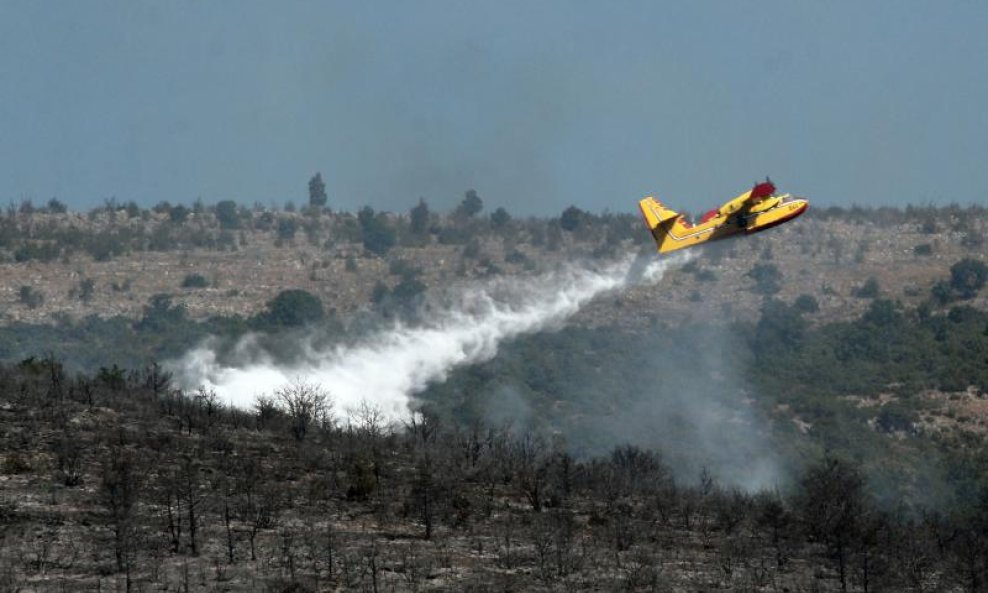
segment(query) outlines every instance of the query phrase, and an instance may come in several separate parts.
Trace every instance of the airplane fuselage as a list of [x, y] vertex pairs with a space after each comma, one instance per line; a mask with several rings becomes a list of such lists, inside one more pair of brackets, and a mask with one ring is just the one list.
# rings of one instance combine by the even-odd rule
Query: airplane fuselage
[[751, 234], [763, 231], [793, 219], [805, 212], [808, 206], [808, 200], [787, 195], [779, 196], [770, 195], [752, 203], [749, 191], [711, 212], [700, 224], [692, 225], [681, 215], [665, 208], [662, 204], [650, 197], [640, 201], [640, 208], [660, 252], [674, 251], [709, 241], [721, 239], [741, 234]]

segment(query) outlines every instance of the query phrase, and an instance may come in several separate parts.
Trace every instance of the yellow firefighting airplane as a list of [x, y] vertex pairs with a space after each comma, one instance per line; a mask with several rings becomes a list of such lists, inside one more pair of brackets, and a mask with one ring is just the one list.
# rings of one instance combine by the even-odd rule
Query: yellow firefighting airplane
[[696, 225], [691, 224], [685, 216], [667, 208], [660, 202], [652, 197], [647, 197], [639, 201], [640, 209], [660, 253], [678, 250], [709, 241], [721, 239], [740, 234], [750, 234], [768, 229], [788, 221], [802, 214], [808, 208], [808, 200], [784, 194], [776, 196], [774, 183], [766, 180], [719, 207], [704, 214]]

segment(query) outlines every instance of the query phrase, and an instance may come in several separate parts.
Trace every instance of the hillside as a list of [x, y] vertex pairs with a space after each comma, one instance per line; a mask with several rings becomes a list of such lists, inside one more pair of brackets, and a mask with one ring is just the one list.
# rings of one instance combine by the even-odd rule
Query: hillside
[[985, 574], [988, 518], [979, 506], [949, 513], [883, 511], [865, 491], [865, 476], [855, 464], [830, 456], [804, 468], [793, 488], [751, 494], [724, 487], [699, 466], [692, 485], [673, 479], [660, 453], [622, 446], [601, 457], [578, 459], [539, 435], [477, 425], [465, 431], [422, 415], [399, 427], [383, 424], [371, 408], [344, 421], [326, 414], [319, 390], [301, 383], [285, 389], [275, 404], [248, 411], [227, 409], [205, 393], [182, 397], [161, 374], [70, 376], [51, 362], [0, 366], [0, 585], [4, 590], [237, 591], [502, 591], [624, 590], [629, 591], [743, 590], [748, 591], [928, 590], [976, 590]]
[[0, 333], [0, 481], [0, 581], [6, 589], [267, 590], [750, 590], [923, 590], [977, 589], [987, 575], [984, 500], [988, 326], [983, 245], [986, 217], [980, 209], [823, 210], [759, 236], [719, 243], [674, 262], [660, 282], [602, 294], [562, 327], [505, 341], [495, 357], [441, 369], [411, 401], [412, 419], [389, 424], [371, 394], [357, 407], [345, 407], [316, 385], [294, 384], [233, 409], [210, 389], [183, 388], [157, 362], [176, 359], [212, 334], [216, 357], [238, 359], [240, 338], [250, 333], [272, 366], [336, 348], [407, 318], [447, 290], [549, 275], [565, 265], [586, 269], [632, 255], [659, 261], [637, 217], [567, 210], [560, 218], [517, 220], [507, 214], [430, 213], [422, 202], [407, 214], [303, 212], [221, 207], [104, 208], [87, 214], [20, 209], [0, 219], [5, 308]]
[[[366, 211], [357, 216], [316, 211], [296, 212], [241, 208], [217, 215], [216, 208], [168, 206], [145, 210], [113, 206], [83, 214], [30, 209], [10, 210], [0, 223], [2, 322], [51, 323], [90, 316], [140, 318], [153, 295], [167, 294], [196, 320], [214, 316], [253, 316], [283, 289], [300, 288], [317, 295], [327, 309], [345, 318], [373, 306], [385, 289], [391, 290], [404, 281], [410, 292], [497, 276], [536, 274], [570, 261], [602, 261], [624, 253], [649, 252], [649, 238], [637, 216], [579, 214], [562, 219], [513, 219], [501, 209], [494, 216], [431, 213], [396, 215]], [[788, 302], [805, 293], [818, 300], [818, 320], [852, 320], [865, 310], [868, 300], [855, 295], [883, 296], [914, 305], [928, 298], [935, 283], [946, 278], [950, 266], [965, 257], [983, 258], [983, 239], [988, 219], [979, 209], [831, 210], [811, 211], [792, 224], [743, 240], [731, 240], [699, 250], [688, 268], [670, 273], [661, 284], [602, 298], [578, 322], [633, 325], [649, 318], [680, 323], [715, 317], [733, 320], [756, 316], [763, 294], [774, 294]], [[758, 265], [773, 267], [779, 277], [761, 286], [751, 272]], [[872, 277], [877, 284], [863, 294], [859, 291]], [[984, 309], [988, 304], [981, 296], [972, 304]]]

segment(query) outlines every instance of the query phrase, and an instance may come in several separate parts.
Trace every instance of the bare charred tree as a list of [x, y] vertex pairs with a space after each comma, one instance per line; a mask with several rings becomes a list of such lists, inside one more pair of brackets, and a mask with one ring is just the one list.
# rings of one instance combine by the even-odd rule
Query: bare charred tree
[[871, 512], [865, 512], [860, 520], [859, 536], [855, 542], [854, 554], [856, 560], [858, 581], [864, 593], [868, 593], [875, 590], [879, 584], [889, 571], [887, 553], [892, 549], [890, 524], [887, 516], [883, 513]]
[[53, 448], [57, 464], [57, 471], [59, 479], [65, 486], [72, 487], [81, 485], [83, 481], [83, 461], [80, 435], [67, 426], [54, 443]]
[[440, 432], [441, 426], [439, 420], [436, 416], [416, 411], [404, 422], [405, 433], [410, 439], [410, 443], [413, 448], [425, 447], [435, 442]]
[[239, 498], [237, 509], [238, 515], [249, 542], [252, 562], [257, 559], [256, 548], [256, 538], [261, 531], [275, 527], [282, 499], [277, 487], [266, 478], [266, 473], [256, 458], [249, 457], [242, 460], [236, 467], [236, 479]]
[[712, 504], [717, 527], [727, 535], [733, 534], [750, 515], [753, 507], [753, 501], [747, 494], [737, 489], [733, 489], [729, 491], [719, 491], [713, 499]]
[[382, 437], [386, 436], [389, 429], [387, 418], [380, 407], [366, 400], [362, 400], [355, 409], [348, 410], [351, 430], [361, 437], [366, 439], [370, 445], [378, 445]]
[[791, 530], [793, 519], [792, 514], [778, 494], [765, 492], [755, 498], [755, 525], [764, 533], [772, 547], [776, 568], [781, 570], [788, 561], [792, 551], [790, 546]]
[[325, 525], [322, 536], [322, 548], [325, 554], [326, 566], [327, 574], [330, 579], [334, 578], [335, 553], [337, 545], [337, 537], [332, 518], [328, 518]]
[[411, 504], [417, 509], [419, 517], [424, 527], [424, 539], [428, 540], [432, 538], [435, 515], [436, 499], [435, 494], [436, 488], [432, 456], [427, 452], [421, 455], [416, 465], [416, 473], [411, 492]]
[[489, 519], [494, 511], [498, 486], [511, 482], [511, 457], [508, 436], [503, 430], [488, 429], [484, 435], [478, 458], [471, 471], [474, 480], [480, 484], [483, 491], [483, 513]]
[[49, 400], [59, 402], [62, 400], [64, 393], [64, 384], [66, 379], [63, 366], [55, 357], [54, 353], [50, 353], [44, 358], [43, 363], [46, 368], [48, 379], [48, 386], [46, 395]]
[[658, 453], [630, 445], [617, 447], [612, 453], [610, 461], [614, 471], [615, 487], [620, 489], [620, 495], [635, 495], [652, 491], [661, 484], [670, 479], [669, 472]]
[[628, 591], [654, 591], [663, 592], [669, 590], [662, 586], [659, 578], [661, 574], [660, 569], [661, 565], [656, 557], [647, 548], [637, 548], [624, 568], [624, 577], [623, 588]]
[[172, 374], [164, 370], [155, 362], [144, 368], [144, 385], [152, 394], [156, 400], [164, 394], [171, 388], [172, 380]]
[[659, 524], [663, 525], [667, 525], [671, 520], [680, 496], [678, 488], [675, 481], [670, 474], [664, 480], [660, 481], [652, 492], [648, 494], [649, 510], [650, 514], [657, 519]]
[[200, 387], [193, 396], [194, 406], [194, 414], [198, 419], [198, 423], [203, 433], [208, 434], [219, 420], [223, 407], [215, 390], [204, 387]]
[[952, 561], [951, 554], [951, 545], [957, 535], [957, 531], [950, 521], [938, 512], [925, 510], [917, 517], [898, 515], [890, 526], [889, 544], [887, 553], [891, 560], [890, 572], [898, 574], [903, 583], [915, 590], [919, 590]]
[[827, 457], [809, 469], [802, 478], [796, 500], [802, 522], [809, 537], [826, 545], [829, 557], [836, 563], [843, 593], [848, 589], [849, 556], [861, 534], [862, 522], [866, 509], [863, 489], [864, 481], [856, 467], [832, 457]]
[[114, 553], [117, 571], [126, 574], [127, 591], [131, 589], [131, 570], [135, 552], [135, 534], [137, 526], [139, 500], [144, 483], [145, 472], [140, 463], [141, 457], [134, 451], [119, 445], [112, 445], [101, 463], [100, 499], [107, 511], [114, 537]]
[[182, 532], [182, 527], [184, 519], [183, 499], [179, 485], [177, 472], [162, 472], [161, 477], [160, 501], [165, 511], [165, 529], [169, 539], [171, 551], [177, 554], [181, 550]]
[[281, 562], [283, 573], [287, 570], [287, 575], [290, 580], [290, 586], [287, 590], [293, 590], [298, 586], [297, 573], [297, 559], [299, 552], [298, 547], [295, 540], [296, 534], [294, 530], [288, 527], [283, 527], [280, 532], [281, 546]]
[[954, 568], [960, 584], [968, 591], [972, 593], [984, 591], [988, 588], [988, 489], [981, 491], [979, 499], [970, 509], [960, 512], [951, 519], [952, 534], [947, 541], [947, 548], [952, 552]]
[[462, 482], [455, 476], [456, 470], [452, 466], [449, 457], [450, 449], [431, 444], [417, 453], [415, 460], [415, 474], [409, 489], [406, 505], [411, 514], [417, 517], [424, 527], [423, 538], [430, 541], [433, 537], [437, 521], [442, 517], [447, 517], [451, 508], [451, 489], [456, 484]]
[[69, 388], [69, 393], [71, 398], [91, 408], [95, 406], [97, 391], [95, 383], [90, 377], [80, 376], [72, 381]]
[[528, 433], [516, 440], [513, 444], [512, 456], [514, 463], [515, 474], [514, 479], [517, 486], [522, 492], [534, 511], [540, 512], [544, 504], [545, 489], [548, 477], [548, 460], [549, 452], [548, 445], [542, 437]]
[[278, 416], [280, 412], [278, 405], [274, 398], [262, 395], [257, 397], [253, 406], [252, 410], [254, 414], [257, 430], [264, 430], [269, 426], [270, 422]]
[[187, 520], [189, 551], [192, 556], [197, 556], [199, 552], [199, 546], [198, 535], [203, 516], [203, 507], [207, 497], [206, 486], [202, 472], [201, 452], [195, 451], [183, 454], [178, 468], [177, 479], [179, 494], [185, 509]]
[[61, 564], [67, 560], [66, 551], [59, 544], [62, 521], [60, 517], [53, 513], [45, 513], [37, 518], [35, 527], [24, 534], [24, 539], [19, 546], [18, 552], [22, 563], [40, 575], [46, 575], [51, 568], [55, 565]]
[[292, 433], [298, 443], [303, 441], [312, 427], [328, 422], [331, 416], [332, 405], [329, 396], [320, 386], [298, 379], [279, 389], [275, 393], [275, 398], [290, 420]]
[[234, 564], [236, 541], [233, 522], [236, 515], [237, 494], [239, 489], [235, 476], [235, 459], [225, 456], [221, 461], [220, 472], [213, 482], [217, 504], [217, 509], [222, 515], [228, 564]]
[[574, 551], [575, 521], [571, 510], [563, 508], [554, 508], [536, 517], [529, 526], [529, 532], [539, 565], [539, 571], [543, 581], [552, 582], [564, 578], [579, 566], [578, 558]]
[[550, 487], [555, 499], [554, 506], [565, 505], [574, 493], [577, 469], [578, 465], [573, 456], [567, 452], [563, 451], [558, 451], [553, 455], [550, 471]]
[[198, 418], [198, 408], [195, 404], [192, 399], [184, 395], [175, 400], [176, 408], [176, 414], [180, 419], [178, 430], [181, 433], [184, 425], [187, 435], [191, 436], [197, 424]]

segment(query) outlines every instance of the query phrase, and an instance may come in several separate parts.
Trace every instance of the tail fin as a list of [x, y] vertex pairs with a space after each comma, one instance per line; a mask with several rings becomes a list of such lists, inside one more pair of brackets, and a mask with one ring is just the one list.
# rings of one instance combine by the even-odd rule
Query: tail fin
[[670, 233], [677, 224], [684, 225], [683, 220], [680, 214], [666, 207], [659, 201], [650, 196], [639, 201], [640, 209], [646, 224], [655, 242], [659, 252], [671, 251], [688, 245], [680, 243], [680, 239], [672, 238]]
[[660, 202], [652, 197], [647, 197], [639, 201], [639, 206], [647, 227], [657, 239], [656, 231], [663, 223], [670, 223], [680, 216], [678, 213], [666, 207]]

